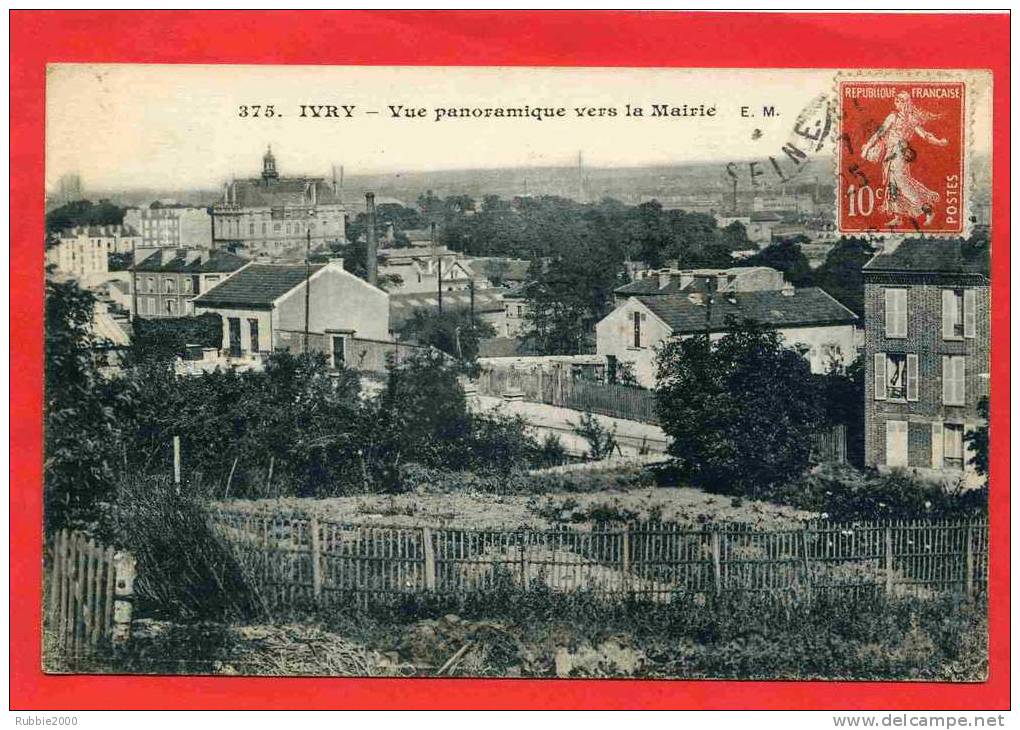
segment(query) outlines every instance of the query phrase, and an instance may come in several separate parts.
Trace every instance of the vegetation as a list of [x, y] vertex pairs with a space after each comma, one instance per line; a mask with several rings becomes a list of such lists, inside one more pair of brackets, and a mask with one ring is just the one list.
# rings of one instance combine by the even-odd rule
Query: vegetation
[[479, 340], [495, 336], [496, 332], [492, 325], [472, 316], [469, 308], [445, 308], [443, 312], [431, 309], [415, 309], [412, 314], [399, 328], [400, 339], [411, 340], [423, 345], [429, 345], [461, 360], [473, 361], [478, 357]]
[[696, 484], [729, 493], [756, 495], [797, 478], [810, 464], [811, 437], [824, 418], [808, 363], [797, 353], [784, 347], [776, 332], [744, 325], [712, 344], [706, 336], [668, 340], [659, 355], [656, 407], [663, 429], [673, 439], [669, 450], [681, 475]]
[[123, 223], [125, 210], [107, 200], [102, 200], [98, 203], [94, 203], [88, 200], [80, 200], [65, 204], [50, 211], [46, 215], [46, 232], [53, 233], [77, 226], [116, 225]]
[[131, 358], [135, 363], [171, 362], [177, 357], [183, 355], [187, 345], [198, 345], [204, 347], [220, 347], [223, 340], [222, 317], [215, 313], [206, 313], [199, 316], [151, 319], [135, 318], [133, 325], [134, 330], [131, 345]]
[[131, 432], [131, 425], [120, 415], [131, 408], [135, 392], [132, 384], [124, 381], [107, 381], [101, 376], [94, 353], [97, 342], [91, 328], [95, 299], [91, 293], [78, 287], [74, 282], [59, 283], [46, 281], [45, 319], [44, 452], [44, 507], [47, 526], [77, 525], [91, 518], [98, 503], [109, 498], [116, 475], [124, 460], [123, 445]]
[[987, 478], [989, 471], [989, 401], [986, 395], [979, 400], [978, 409], [983, 420], [982, 424], [969, 432], [965, 435], [969, 448], [974, 453], [968, 463], [974, 466], [977, 473]]

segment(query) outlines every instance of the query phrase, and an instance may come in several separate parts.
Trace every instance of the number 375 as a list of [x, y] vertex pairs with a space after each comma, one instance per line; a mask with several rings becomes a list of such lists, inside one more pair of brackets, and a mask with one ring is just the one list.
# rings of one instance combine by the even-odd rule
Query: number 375
[[240, 105], [238, 108], [238, 116], [241, 118], [271, 118], [277, 116], [273, 105]]

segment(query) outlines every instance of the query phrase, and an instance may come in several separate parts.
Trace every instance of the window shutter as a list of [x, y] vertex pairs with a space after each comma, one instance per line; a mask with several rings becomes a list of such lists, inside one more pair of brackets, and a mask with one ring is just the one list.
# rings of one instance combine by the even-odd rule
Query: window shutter
[[966, 361], [964, 357], [955, 357], [955, 392], [956, 398], [954, 402], [960, 405], [966, 404], [965, 385], [965, 369]]
[[943, 457], [944, 457], [943, 425], [941, 421], [936, 421], [931, 424], [932, 428], [931, 437], [931, 452], [932, 468], [941, 469], [944, 465]]
[[963, 299], [964, 312], [963, 313], [964, 337], [973, 339], [976, 335], [976, 290], [972, 289], [965, 289]]
[[874, 396], [875, 400], [884, 400], [887, 398], [886, 389], [886, 358], [884, 353], [876, 353], [874, 358], [875, 374], [874, 386], [875, 392]]
[[942, 289], [942, 317], [943, 339], [952, 339], [954, 336], [954, 327], [956, 315], [955, 311], [956, 305], [956, 300], [953, 291], [948, 289]]
[[906, 305], [907, 291], [903, 289], [894, 290], [895, 312], [895, 333], [897, 337], [906, 337], [907, 333], [907, 309]]
[[942, 356], [942, 400], [943, 404], [950, 404], [952, 401], [953, 387], [953, 381], [952, 362], [950, 356]]
[[906, 358], [906, 396], [908, 401], [916, 401], [919, 399], [918, 390], [918, 366], [919, 362], [917, 354], [908, 354]]
[[895, 305], [895, 290], [890, 289], [886, 289], [884, 293], [885, 311], [885, 336], [890, 337], [895, 335], [895, 322], [896, 318]]

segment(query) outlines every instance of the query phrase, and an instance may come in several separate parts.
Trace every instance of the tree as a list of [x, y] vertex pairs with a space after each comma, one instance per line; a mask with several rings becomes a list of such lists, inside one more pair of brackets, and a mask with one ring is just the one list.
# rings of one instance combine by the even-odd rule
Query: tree
[[48, 529], [87, 523], [95, 520], [100, 503], [108, 499], [112, 489], [116, 467], [123, 457], [122, 440], [125, 423], [120, 417], [120, 410], [132, 400], [132, 390], [119, 380], [106, 381], [101, 375], [95, 361], [95, 349], [99, 344], [91, 330], [95, 301], [94, 296], [73, 282], [60, 283], [46, 280], [45, 372], [45, 406], [44, 517]]
[[102, 200], [97, 205], [88, 200], [79, 200], [58, 207], [46, 213], [46, 229], [48, 233], [55, 233], [70, 228], [78, 226], [109, 225], [118, 225], [122, 223], [126, 210], [106, 200]]
[[164, 318], [152, 319], [138, 318], [134, 320], [131, 354], [132, 362], [139, 363], [154, 361], [171, 362], [177, 357], [183, 355], [187, 345], [199, 345], [203, 347], [221, 347], [223, 340], [222, 317], [215, 313], [206, 313], [195, 317]]
[[746, 259], [745, 266], [764, 266], [773, 268], [783, 272], [786, 280], [795, 286], [806, 286], [811, 284], [812, 274], [808, 260], [802, 252], [799, 243], [793, 240], [782, 240], [767, 247], [758, 253]]
[[715, 491], [743, 494], [761, 494], [800, 475], [809, 466], [813, 435], [823, 420], [808, 362], [797, 353], [784, 347], [778, 333], [744, 324], [712, 344], [705, 335], [666, 341], [659, 355], [656, 409], [664, 429], [672, 439], [669, 450], [682, 474], [698, 484]]
[[411, 339], [423, 345], [429, 345], [461, 360], [472, 361], [477, 358], [480, 339], [496, 336], [495, 328], [473, 316], [468, 308], [446, 308], [442, 312], [432, 309], [416, 309], [412, 314], [398, 329], [402, 339]]
[[863, 317], [864, 282], [862, 269], [875, 253], [874, 247], [865, 239], [852, 237], [840, 239], [834, 248], [829, 251], [824, 262], [813, 274], [814, 283], [819, 286], [859, 316]]
[[989, 398], [985, 396], [979, 399], [978, 406], [979, 413], [983, 419], [983, 424], [966, 433], [965, 440], [973, 454], [967, 463], [973, 466], [978, 474], [987, 477], [989, 472]]

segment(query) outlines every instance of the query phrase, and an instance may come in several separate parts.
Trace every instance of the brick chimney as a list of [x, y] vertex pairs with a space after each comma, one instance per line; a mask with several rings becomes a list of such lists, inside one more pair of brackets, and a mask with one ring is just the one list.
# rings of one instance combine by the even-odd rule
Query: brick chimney
[[366, 194], [366, 211], [367, 215], [366, 224], [366, 241], [367, 247], [366, 258], [367, 280], [370, 284], [377, 285], [377, 265], [378, 247], [376, 237], [376, 224], [375, 195], [371, 191]]

